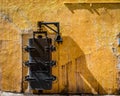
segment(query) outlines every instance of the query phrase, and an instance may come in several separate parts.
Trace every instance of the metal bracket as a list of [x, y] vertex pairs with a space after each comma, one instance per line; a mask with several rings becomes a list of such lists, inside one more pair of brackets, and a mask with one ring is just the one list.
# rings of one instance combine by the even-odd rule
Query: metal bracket
[[[61, 35], [60, 34], [60, 30], [59, 26], [60, 26], [59, 22], [38, 22], [38, 26], [41, 33], [43, 31], [42, 28], [44, 26], [48, 28], [54, 32], [56, 33], [55, 41], [59, 43], [63, 41]], [[49, 25], [54, 25], [57, 29], [56, 30]]]

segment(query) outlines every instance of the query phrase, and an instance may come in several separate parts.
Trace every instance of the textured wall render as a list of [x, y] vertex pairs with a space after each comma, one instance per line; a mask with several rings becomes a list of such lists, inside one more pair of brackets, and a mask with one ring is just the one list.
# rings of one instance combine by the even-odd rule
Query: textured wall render
[[18, 30], [15, 29], [12, 25], [12, 24], [5, 21], [1, 19], [0, 22], [0, 30], [1, 28], [0, 33], [0, 71], [1, 69], [0, 74], [0, 88], [5, 91], [13, 91], [20, 92], [21, 90], [21, 79], [22, 77], [21, 72], [22, 74], [21, 68], [22, 70], [21, 63], [22, 62], [21, 55], [21, 51], [22, 53], [21, 47], [21, 43], [20, 36]]
[[[0, 14], [1, 18], [0, 35], [0, 55], [0, 62], [2, 77], [1, 82], [1, 89], [8, 91], [16, 91], [21, 92], [21, 84], [22, 80], [21, 76], [23, 75], [23, 78], [27, 73], [27, 67], [22, 68], [22, 63], [21, 56], [23, 60], [27, 60], [27, 53], [24, 52], [21, 54], [22, 47], [27, 44], [27, 40], [31, 35], [26, 34], [31, 34], [31, 30], [35, 30], [37, 21], [56, 21], [60, 22], [60, 28], [63, 38], [63, 42], [61, 45], [57, 45], [57, 51], [53, 53], [53, 59], [57, 60], [57, 65], [53, 69], [53, 74], [57, 75], [57, 80], [53, 84], [53, 89], [49, 91], [43, 91], [50, 93], [82, 93], [105, 94], [113, 94], [117, 93], [118, 87], [117, 74], [117, 57], [119, 52], [116, 42], [117, 42], [116, 37], [120, 30], [120, 3], [100, 3], [102, 4], [96, 3], [92, 4], [86, 3], [81, 3], [79, 2], [83, 0], [65, 0], [64, 1], [58, 0], [26, 0], [28, 1], [18, 0], [15, 1], [11, 0], [6, 0], [4, 1], [0, 0]], [[27, 83], [24, 82], [23, 87], [24, 91], [28, 90], [27, 89]], [[21, 34], [23, 33], [23, 39], [21, 43]], [[86, 2], [90, 2], [90, 0], [84, 0]], [[23, 46], [21, 46], [22, 42]]]

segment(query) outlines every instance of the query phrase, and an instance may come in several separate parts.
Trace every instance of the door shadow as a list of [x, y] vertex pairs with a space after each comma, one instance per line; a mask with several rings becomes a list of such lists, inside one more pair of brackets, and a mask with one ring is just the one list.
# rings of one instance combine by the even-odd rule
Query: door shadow
[[86, 61], [86, 56], [82, 50], [75, 41], [71, 38], [66, 36], [67, 37], [63, 37], [63, 42], [59, 47], [59, 52], [60, 50], [59, 54], [60, 58], [59, 56], [59, 62], [61, 70], [60, 75], [62, 77], [57, 77], [59, 78], [57, 79], [62, 78], [62, 86], [64, 86], [64, 87], [61, 92], [62, 93], [66, 93], [64, 94], [71, 93], [76, 93], [74, 94], [80, 93], [101, 94], [107, 94], [107, 93], [104, 88], [100, 84], [89, 69], [88, 69]]

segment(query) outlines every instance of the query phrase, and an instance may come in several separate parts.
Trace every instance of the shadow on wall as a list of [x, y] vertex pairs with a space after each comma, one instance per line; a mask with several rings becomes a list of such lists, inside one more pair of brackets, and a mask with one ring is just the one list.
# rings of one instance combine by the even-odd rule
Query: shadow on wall
[[68, 37], [63, 37], [63, 41], [62, 45], [58, 46], [60, 47], [60, 51], [59, 55], [60, 57], [59, 61], [61, 70], [60, 74], [61, 77], [58, 77], [59, 80], [61, 78], [62, 82], [62, 86], [64, 86], [61, 92], [62, 93], [88, 93], [93, 94], [91, 93], [96, 94], [107, 94], [107, 93], [104, 89], [99, 83], [88, 68], [87, 65], [86, 61], [86, 57], [83, 51], [82, 50], [76, 43], [72, 38]]
[[120, 9], [120, 3], [112, 3], [114, 4], [106, 3], [64, 3], [65, 6], [73, 13], [74, 13], [74, 10], [82, 9], [86, 9], [90, 11], [92, 14], [95, 13], [99, 15], [101, 14], [98, 12], [99, 7], [100, 8], [104, 8], [107, 13], [107, 9]]

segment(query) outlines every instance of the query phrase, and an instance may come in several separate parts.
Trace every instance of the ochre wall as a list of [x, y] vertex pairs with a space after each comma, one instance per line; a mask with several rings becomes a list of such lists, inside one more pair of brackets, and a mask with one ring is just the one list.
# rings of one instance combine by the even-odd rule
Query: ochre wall
[[49, 91], [43, 91], [46, 93], [82, 93], [105, 94], [118, 94], [119, 87], [118, 86], [119, 82], [118, 81], [118, 71], [117, 67], [118, 63], [119, 52], [117, 44], [117, 35], [120, 31], [120, 5], [119, 0], [110, 0], [103, 1], [95, 0], [89, 1], [91, 0], [25, 0], [15, 0], [17, 1], [11, 0], [0, 0], [0, 17], [1, 15], [0, 24], [0, 63], [1, 71], [0, 69], [1, 75], [1, 89], [5, 91], [14, 91], [18, 92], [22, 91], [27, 92], [27, 84], [23, 79], [27, 72], [27, 67], [22, 66], [22, 62], [28, 59], [28, 54], [21, 50], [27, 43], [28, 38], [31, 36], [32, 30], [36, 30], [37, 22], [40, 21], [51, 22], [55, 21], [60, 22], [60, 31], [62, 35], [63, 39], [63, 43], [58, 45], [56, 43], [57, 51], [53, 53], [53, 59], [57, 61], [57, 66], [53, 67], [53, 74], [57, 76], [57, 81], [53, 82], [53, 89]]
[[22, 65], [21, 67], [22, 61], [21, 57], [22, 55], [21, 42], [21, 38], [20, 34], [18, 30], [12, 26], [13, 25], [1, 19], [0, 20], [0, 89], [2, 89], [4, 91], [15, 91], [20, 92], [21, 90], [21, 85], [22, 81], [21, 83], [22, 75]]

